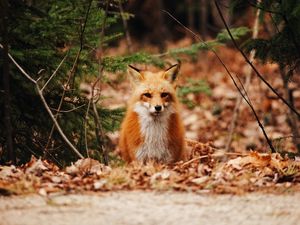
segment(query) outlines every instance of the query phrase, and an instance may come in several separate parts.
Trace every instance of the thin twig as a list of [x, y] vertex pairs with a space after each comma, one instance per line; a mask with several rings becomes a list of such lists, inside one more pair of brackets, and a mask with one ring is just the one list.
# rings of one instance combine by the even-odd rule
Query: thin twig
[[83, 104], [79, 106], [71, 109], [69, 110], [63, 110], [57, 111], [57, 109], [53, 108], [50, 107], [51, 110], [61, 113], [69, 113], [76, 110], [85, 106], [87, 104]]
[[227, 152], [223, 152], [225, 153], [219, 153], [209, 154], [197, 157], [194, 158], [182, 164], [181, 167], [184, 167], [198, 160], [211, 157], [221, 157], [226, 155], [227, 157], [227, 155], [242, 156], [247, 156], [247, 154], [239, 153]]
[[[35, 86], [37, 90], [39, 96], [44, 106], [50, 117], [55, 125], [56, 128], [59, 132], [64, 141], [68, 144], [71, 149], [77, 154], [79, 158], [84, 158], [81, 154], [74, 146], [65, 135], [50, 109], [47, 103], [39, 86], [37, 82], [29, 75], [25, 71], [14, 59], [9, 53], [9, 56], [12, 61], [15, 65], [27, 79], [31, 81]], [[2, 45], [0, 46], [1, 48], [2, 46]]]
[[98, 144], [99, 144], [102, 156], [103, 162], [106, 165], [108, 165], [108, 157], [105, 145], [104, 144], [104, 140], [105, 138], [103, 129], [101, 123], [99, 114], [97, 110], [96, 103], [94, 100], [95, 92], [94, 94], [95, 88], [95, 87], [100, 80], [101, 80], [103, 72], [104, 67], [101, 67], [101, 71], [100, 71], [98, 76], [95, 82], [93, 83], [92, 88], [92, 97], [90, 100], [93, 108], [95, 125], [96, 125], [95, 129], [96, 137]]
[[69, 51], [68, 51], [64, 58], [63, 58], [58, 66], [47, 81], [41, 89], [42, 93], [44, 89], [55, 75], [56, 75], [57, 72], [60, 68], [62, 64], [63, 64], [69, 53]]
[[245, 60], [251, 67], [255, 73], [269, 88], [282, 102], [286, 105], [296, 114], [297, 114], [298, 118], [300, 118], [300, 113], [293, 107], [289, 104], [287, 100], [286, 100], [273, 88], [259, 72], [256, 68], [251, 62], [246, 55], [241, 49], [233, 37], [229, 28], [222, 14], [218, 4], [217, 0], [214, 1], [220, 16], [227, 31], [235, 47], [241, 54], [244, 58]]
[[89, 112], [90, 108], [91, 100], [90, 98], [87, 106], [87, 108], [85, 117], [84, 126], [84, 135], [85, 147], [87, 155], [88, 159], [89, 157], [88, 145], [87, 138], [87, 124]]
[[[24, 75], [25, 75], [27, 79], [29, 79], [32, 83], [36, 84], [36, 82], [31, 76], [27, 74], [24, 70], [15, 60], [8, 52], [8, 55], [10, 59], [15, 65], [23, 74]], [[3, 48], [3, 46], [4, 45], [0, 44], [0, 47]]]
[[44, 105], [44, 106], [52, 120], [55, 125], [56, 129], [57, 129], [61, 136], [64, 140], [69, 146], [77, 155], [79, 158], [83, 159], [84, 157], [82, 155], [74, 146], [65, 135], [54, 116], [51, 111], [45, 99], [41, 90], [38, 85], [39, 84], [36, 84], [36, 88], [41, 99]]
[[[239, 115], [240, 107], [243, 99], [241, 95], [239, 95], [236, 101], [235, 108], [234, 106], [233, 114], [229, 128], [229, 132], [227, 140], [225, 147], [225, 151], [228, 152], [231, 146], [233, 138], [233, 134], [235, 130], [237, 124], [237, 120]], [[258, 33], [259, 17], [260, 13], [260, 9], [258, 9], [256, 13], [256, 16], [253, 28], [252, 38], [257, 38]], [[247, 69], [247, 70], [245, 73], [246, 78], [245, 85], [245, 92], [246, 94], [251, 81], [252, 75], [251, 67], [248, 64]], [[249, 57], [250, 61], [252, 61], [254, 60], [255, 52], [256, 51], [252, 50]]]

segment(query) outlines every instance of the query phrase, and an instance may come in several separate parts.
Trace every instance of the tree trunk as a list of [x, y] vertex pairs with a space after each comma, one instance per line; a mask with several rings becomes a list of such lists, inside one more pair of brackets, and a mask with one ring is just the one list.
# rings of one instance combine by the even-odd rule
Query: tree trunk
[[[291, 129], [292, 135], [292, 140], [294, 144], [297, 149], [298, 153], [300, 153], [300, 135], [297, 117], [295, 113], [289, 108], [289, 110], [287, 114], [287, 117], [288, 123]], [[280, 72], [283, 83], [284, 93], [285, 91], [285, 97], [290, 105], [295, 108], [294, 104], [293, 91], [293, 90], [289, 88], [289, 77], [293, 76], [292, 75], [287, 73], [293, 73], [293, 71], [285, 72], [287, 71], [283, 68], [280, 68]]]
[[[209, 1], [211, 5], [212, 10], [213, 22], [217, 30], [219, 30], [221, 27], [223, 30], [224, 26], [224, 25], [220, 17], [216, 7], [214, 3], [214, 1]], [[222, 2], [222, 6], [220, 3], [220, 9], [227, 25], [229, 26], [231, 23], [231, 16], [229, 12], [228, 8], [224, 7], [230, 5], [230, 0], [223, 0]]]
[[207, 32], [207, 1], [205, 0], [200, 0], [200, 33], [202, 37], [203, 40], [206, 40]]
[[10, 78], [9, 69], [8, 46], [8, 30], [7, 26], [8, 22], [8, 4], [7, 0], [1, 0], [1, 5], [0, 10], [2, 16], [1, 21], [1, 32], [2, 36], [3, 52], [2, 56], [3, 64], [3, 72], [2, 70], [3, 77], [4, 99], [4, 122], [6, 134], [6, 146], [8, 153], [9, 159], [12, 163], [16, 164], [16, 158], [13, 146], [12, 130], [11, 117], [11, 104], [10, 100], [11, 96], [10, 91]]
[[193, 0], [187, 0], [186, 3], [188, 8], [187, 13], [188, 26], [192, 31], [194, 28], [194, 5]]

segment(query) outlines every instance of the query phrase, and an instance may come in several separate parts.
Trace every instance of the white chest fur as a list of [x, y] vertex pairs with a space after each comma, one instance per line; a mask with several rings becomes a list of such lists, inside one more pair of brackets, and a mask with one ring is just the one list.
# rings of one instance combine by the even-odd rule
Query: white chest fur
[[163, 162], [171, 162], [172, 158], [171, 154], [168, 148], [168, 129], [170, 116], [173, 112], [172, 106], [170, 106], [163, 111], [160, 116], [154, 116], [150, 114], [149, 109], [145, 106], [141, 104], [136, 104], [134, 111], [138, 114], [139, 118], [141, 133], [144, 139], [144, 141], [138, 149], [136, 154], [136, 158], [140, 161], [145, 161], [150, 159]]

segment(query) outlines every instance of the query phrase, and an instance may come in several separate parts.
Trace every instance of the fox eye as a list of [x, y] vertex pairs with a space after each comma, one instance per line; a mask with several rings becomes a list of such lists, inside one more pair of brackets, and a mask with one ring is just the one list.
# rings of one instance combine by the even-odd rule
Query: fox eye
[[170, 95], [168, 94], [170, 93], [163, 92], [162, 94], [161, 92], [161, 97], [164, 98]]
[[143, 95], [148, 98], [151, 98], [152, 97], [150, 93], [144, 93]]

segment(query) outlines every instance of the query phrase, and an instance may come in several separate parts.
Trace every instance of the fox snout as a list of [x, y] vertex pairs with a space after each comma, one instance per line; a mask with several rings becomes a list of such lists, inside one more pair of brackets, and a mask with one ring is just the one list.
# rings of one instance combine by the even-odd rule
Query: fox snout
[[158, 115], [164, 111], [165, 107], [162, 105], [154, 105], [156, 106], [151, 106], [150, 109], [150, 113], [156, 115]]
[[162, 110], [162, 106], [161, 105], [157, 105], [153, 108], [155, 108], [156, 112], [160, 112]]
[[147, 109], [147, 111], [151, 114], [156, 115], [160, 114], [165, 110], [165, 106], [162, 104], [155, 104], [153, 105], [149, 103], [145, 102], [144, 101], [142, 105]]

